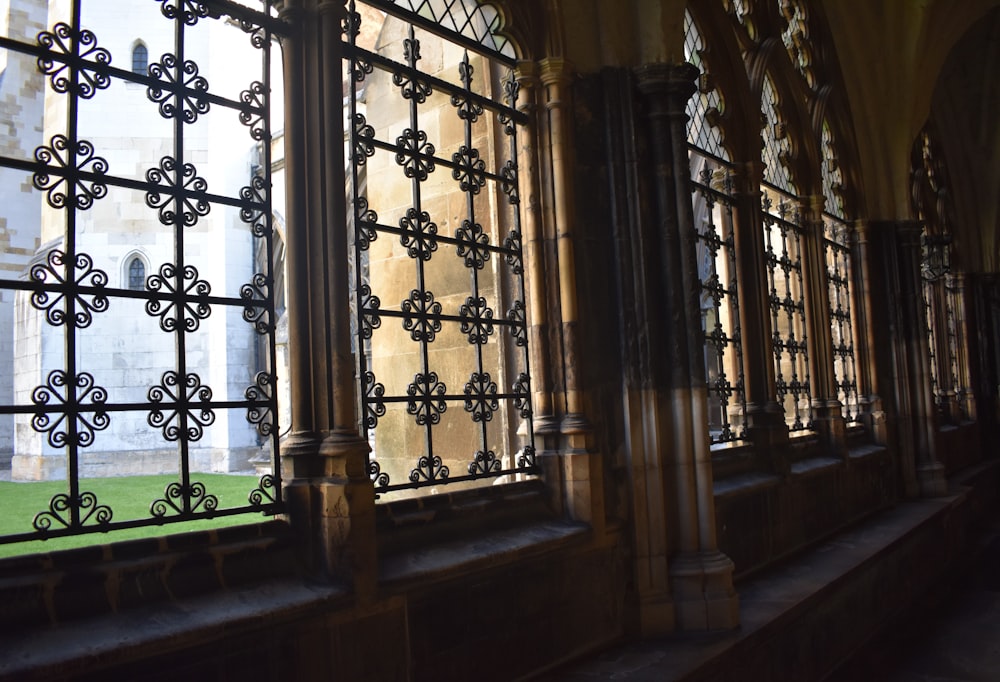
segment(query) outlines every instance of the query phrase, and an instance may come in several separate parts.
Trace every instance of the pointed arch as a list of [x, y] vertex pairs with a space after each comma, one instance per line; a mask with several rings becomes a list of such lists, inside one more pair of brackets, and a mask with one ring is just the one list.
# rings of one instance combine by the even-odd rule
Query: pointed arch
[[[718, 136], [718, 142], [728, 155], [722, 157], [738, 161], [757, 158], [759, 150], [757, 133], [759, 116], [753, 114], [753, 98], [746, 75], [746, 67], [733, 26], [733, 21], [724, 7], [715, 3], [688, 2], [685, 16], [685, 57], [699, 68], [702, 74], [698, 82], [699, 91], [689, 102], [688, 114], [692, 119], [700, 115], [700, 121], [690, 121], [692, 128], [697, 125], [702, 139], [707, 135]], [[689, 140], [698, 147], [699, 135], [689, 136]]]
[[132, 291], [143, 291], [146, 286], [146, 276], [149, 271], [149, 264], [148, 259], [145, 254], [137, 250], [132, 250], [122, 261], [121, 288]]
[[804, 196], [821, 194], [819, 142], [812, 133], [803, 78], [794, 70], [782, 41], [772, 37], [763, 42], [760, 49], [749, 57], [748, 68], [751, 89], [755, 93], [760, 113], [760, 134], [765, 167], [764, 180], [770, 185], [789, 193]]
[[506, 30], [509, 20], [503, 6], [499, 3], [471, 0], [369, 0], [368, 4], [394, 14], [403, 14], [417, 26], [438, 34], [445, 34], [450, 39], [466, 47], [511, 64], [518, 58], [518, 51], [511, 36]]

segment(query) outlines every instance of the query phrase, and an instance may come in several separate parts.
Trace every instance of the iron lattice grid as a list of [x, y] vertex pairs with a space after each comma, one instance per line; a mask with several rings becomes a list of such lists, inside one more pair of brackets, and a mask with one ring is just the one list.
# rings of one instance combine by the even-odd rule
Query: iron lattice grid
[[[0, 155], [0, 167], [29, 180], [43, 209], [61, 225], [56, 245], [40, 253], [20, 278], [0, 277], [0, 290], [23, 298], [51, 335], [61, 333], [61, 366], [50, 370], [26, 401], [0, 403], [0, 414], [30, 420], [30, 426], [52, 449], [65, 451], [67, 492], [56, 495], [34, 518], [32, 531], [0, 537], [2, 543], [154, 525], [253, 512], [273, 515], [282, 509], [275, 372], [273, 238], [271, 188], [271, 39], [285, 28], [273, 15], [270, 0], [263, 0], [263, 11], [223, 0], [154, 0], [174, 50], [150, 61], [147, 73], [132, 73], [130, 54], [102, 48], [102, 40], [114, 41], [115, 35], [97, 35], [84, 24], [89, 12], [110, 10], [106, 0], [74, 0], [36, 38], [0, 36], [0, 49], [33, 60], [45, 81], [48, 125], [54, 111], [65, 111], [65, 120], [31, 156]], [[112, 509], [87, 490], [80, 473], [81, 456], [113, 422], [134, 415], [160, 434], [166, 447], [177, 447], [178, 480], [169, 484], [158, 499], [150, 500], [148, 518], [116, 520]], [[114, 287], [115, 274], [97, 267], [104, 255], [81, 250], [95, 210], [123, 192], [141, 194], [150, 218], [172, 233], [174, 260], [157, 266], [139, 291], [129, 289], [127, 279]], [[100, 334], [100, 324], [130, 301], [142, 304], [146, 314], [144, 332], [173, 339], [173, 368], [162, 373], [158, 385], [129, 387], [120, 394], [103, 387], [102, 371], [80, 366], [87, 334]], [[248, 494], [246, 504], [226, 507], [191, 471], [191, 449], [213, 425], [221, 411], [241, 412], [271, 451], [271, 469]], [[145, 94], [146, 108], [135, 114], [145, 126], [163, 126], [171, 140], [170, 152], [153, 165], [132, 172], [109, 163], [81, 128], [81, 110], [99, 104], [105, 91], [125, 88]], [[242, 396], [224, 394], [221, 400], [197, 370], [188, 342], [211, 314], [241, 318], [263, 347], [263, 368], [251, 377]], [[256, 249], [266, 253], [267, 271], [256, 273], [236, 291], [212, 295], [212, 283], [197, 270], [184, 240], [204, 227], [204, 218], [213, 210], [238, 216]], [[184, 139], [210, 111], [246, 131], [247, 150], [257, 148], [261, 158], [260, 173], [245, 178], [247, 185], [226, 193], [211, 193]], [[189, 35], [210, 23], [244, 33], [247, 46], [259, 58], [259, 77], [236, 96], [223, 95], [205, 78], [196, 63], [185, 56]]]
[[786, 422], [792, 431], [811, 429], [811, 397], [808, 364], [808, 345], [804, 298], [805, 292], [802, 261], [806, 236], [798, 221], [798, 212], [794, 208], [794, 198], [769, 188], [762, 193], [762, 214], [765, 243], [765, 253], [775, 368], [775, 380], [777, 399], [784, 409]]
[[832, 345], [834, 356], [834, 375], [839, 399], [843, 405], [845, 421], [857, 422], [860, 417], [860, 408], [857, 384], [857, 369], [853, 331], [853, 301], [851, 281], [852, 265], [850, 243], [853, 232], [848, 224], [830, 215], [824, 215], [824, 248], [827, 271], [826, 275], [831, 321]]
[[[469, 59], [469, 48], [507, 67], [509, 62], [493, 43], [471, 45], [468, 38], [428, 24], [428, 18], [383, 2], [365, 2], [399, 20], [405, 28], [395, 48], [369, 49], [361, 44], [363, 4], [351, 1], [344, 29], [345, 70], [351, 82], [348, 96], [349, 222], [353, 225], [356, 345], [362, 427], [375, 439], [369, 472], [378, 493], [539, 472], [533, 440], [517, 163], [517, 131], [526, 119], [516, 108], [518, 86], [510, 70], [503, 82], [495, 82], [488, 59]], [[393, 443], [393, 454], [415, 450], [413, 466], [402, 482], [393, 481], [380, 460], [379, 429], [391, 409], [404, 418], [403, 430], [415, 427], [421, 437]], [[453, 475], [440, 452], [449, 430], [463, 428], [455, 422], [443, 423], [450, 405], [461, 404], [478, 433], [465, 473]], [[474, 356], [463, 389], [456, 392], [445, 376], [457, 377], [462, 350], [441, 354], [439, 337], [453, 338], [464, 337]], [[366, 108], [373, 82], [381, 83], [390, 97], [400, 106], [404, 123], [377, 121], [381, 110]], [[423, 72], [423, 52], [442, 54], [456, 47], [465, 51], [451, 72]], [[514, 430], [490, 431], [494, 416], [522, 422], [525, 445], [505, 460], [505, 445]], [[439, 131], [452, 124], [461, 127], [461, 143], [449, 157], [438, 154], [441, 143], [420, 127], [422, 122]], [[442, 217], [428, 210], [440, 195], [440, 170], [450, 171], [452, 184], [447, 190], [461, 205]], [[464, 268], [469, 283], [459, 291], [443, 283], [440, 274], [457, 263]], [[401, 266], [390, 275], [387, 258], [371, 252], [387, 248], [389, 240], [396, 255], [405, 250], [407, 275]], [[382, 306], [402, 276], [413, 285], [397, 307]], [[390, 183], [387, 172], [408, 180], [408, 186], [387, 197], [377, 193]], [[402, 375], [406, 357], [415, 358], [416, 370], [405, 385]], [[380, 361], [382, 337], [393, 349], [392, 362]], [[455, 221], [453, 237], [439, 232], [438, 221]], [[506, 316], [496, 316], [496, 308], [509, 301]], [[461, 3], [437, 3], [454, 11]], [[474, 137], [486, 142], [487, 148], [476, 148]], [[377, 181], [370, 169], [381, 162]], [[515, 376], [503, 389], [502, 377]], [[507, 227], [507, 236], [500, 241], [500, 228]], [[418, 3], [426, 10], [434, 3]], [[448, 118], [439, 112], [451, 108]]]
[[700, 276], [707, 387], [709, 396], [709, 430], [712, 443], [723, 443], [741, 440], [744, 436], [746, 410], [733, 222], [732, 177], [729, 167], [721, 161], [707, 156], [700, 150], [692, 148], [689, 154], [693, 176], [692, 189], [695, 195], [694, 212], [698, 237], [698, 264]]

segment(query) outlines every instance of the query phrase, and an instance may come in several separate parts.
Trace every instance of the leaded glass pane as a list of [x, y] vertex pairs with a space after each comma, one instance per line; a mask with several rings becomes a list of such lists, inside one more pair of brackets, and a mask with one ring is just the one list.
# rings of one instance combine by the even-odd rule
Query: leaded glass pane
[[780, 190], [795, 195], [796, 191], [787, 164], [791, 148], [787, 123], [780, 113], [777, 92], [770, 78], [765, 78], [762, 93], [762, 127], [764, 178], [767, 183]]
[[722, 132], [717, 122], [723, 110], [723, 102], [719, 92], [715, 86], [706, 62], [703, 58], [705, 46], [697, 27], [690, 14], [685, 12], [685, 59], [697, 67], [701, 72], [698, 82], [698, 89], [688, 101], [686, 111], [688, 119], [688, 143], [720, 159], [728, 161], [730, 157], [722, 142]]

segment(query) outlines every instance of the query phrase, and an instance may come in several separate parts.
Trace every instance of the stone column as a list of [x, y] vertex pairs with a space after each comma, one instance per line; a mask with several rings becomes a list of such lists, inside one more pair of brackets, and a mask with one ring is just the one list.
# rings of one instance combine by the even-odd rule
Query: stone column
[[846, 427], [836, 385], [825, 249], [823, 211], [825, 199], [821, 194], [803, 198], [800, 207], [805, 233], [803, 263], [805, 312], [809, 345], [809, 369], [811, 380], [811, 408], [814, 427], [826, 454], [847, 459]]
[[545, 237], [542, 230], [540, 186], [537, 143], [540, 122], [537, 101], [539, 86], [537, 63], [521, 60], [517, 66], [516, 77], [519, 87], [518, 110], [528, 116], [528, 123], [518, 136], [518, 160], [521, 201], [521, 220], [525, 267], [526, 305], [529, 317], [529, 341], [533, 391], [532, 402], [535, 432], [544, 439], [545, 435], [558, 430], [558, 422], [553, 408], [549, 314], [546, 305], [549, 297], [545, 275]]
[[[558, 464], [550, 457], [545, 465], [553, 488], [561, 491], [561, 507], [570, 517], [589, 522], [598, 533], [603, 532], [605, 517], [603, 486], [603, 464], [601, 454], [591, 451], [589, 441], [593, 431], [584, 414], [584, 391], [576, 368], [583, 365], [577, 336], [579, 320], [574, 249], [575, 203], [573, 194], [572, 137], [567, 121], [570, 109], [569, 90], [571, 66], [561, 58], [546, 58], [539, 62], [539, 79], [542, 89], [548, 140], [546, 163], [551, 186], [550, 211], [546, 212], [551, 218], [545, 251], [549, 261], [557, 264], [556, 281], [548, 293], [558, 296], [557, 318], [549, 321], [561, 342], [563, 374], [562, 391], [553, 390], [554, 410], [560, 410]], [[556, 474], [562, 485], [557, 484]]]
[[374, 490], [367, 474], [368, 444], [357, 431], [354, 365], [351, 353], [346, 211], [342, 122], [343, 118], [341, 27], [345, 14], [344, 0], [286, 0], [280, 15], [299, 29], [283, 42], [286, 103], [285, 139], [288, 302], [292, 427], [282, 446], [282, 467], [288, 511], [310, 568], [323, 574], [353, 582], [359, 594], [371, 594], [375, 584]]
[[905, 385], [911, 400], [910, 406], [915, 458], [915, 472], [920, 495], [926, 497], [946, 495], [947, 489], [944, 468], [936, 456], [936, 416], [930, 381], [930, 362], [926, 331], [927, 325], [921, 287], [921, 224], [915, 221], [898, 221], [895, 226], [898, 255], [900, 305], [904, 325], [899, 343], [905, 344], [909, 383]]
[[707, 414], [707, 391], [700, 314], [700, 282], [697, 267], [697, 232], [694, 224], [686, 134], [686, 103], [695, 90], [696, 67], [683, 63], [678, 65], [650, 64], [637, 69], [638, 87], [645, 101], [652, 167], [653, 212], [660, 237], [660, 264], [667, 279], [663, 312], [669, 319], [662, 342], [670, 367], [666, 379], [671, 408], [670, 421], [672, 439], [665, 469], [671, 495], [667, 502], [673, 519], [674, 539], [668, 570], [678, 630], [709, 630], [733, 628], [739, 624], [738, 598], [732, 584], [733, 562], [718, 550], [715, 529], [715, 509]]
[[854, 298], [855, 323], [854, 336], [855, 357], [858, 370], [858, 390], [862, 421], [875, 444], [886, 445], [885, 417], [881, 399], [877, 392], [876, 340], [873, 325], [873, 313], [876, 309], [874, 300], [871, 262], [870, 231], [868, 222], [859, 220], [854, 223], [854, 238], [852, 247]]

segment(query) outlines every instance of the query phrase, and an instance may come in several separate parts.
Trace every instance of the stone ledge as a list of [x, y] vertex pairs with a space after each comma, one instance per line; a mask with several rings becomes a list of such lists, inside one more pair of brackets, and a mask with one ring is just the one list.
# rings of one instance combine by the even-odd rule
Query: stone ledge
[[300, 619], [307, 613], [320, 614], [348, 601], [348, 591], [340, 586], [312, 586], [293, 580], [273, 582], [240, 588], [102, 616], [52, 629], [36, 629], [0, 637], [0, 680], [19, 680], [72, 679], [82, 671], [93, 674], [104, 668], [123, 665], [189, 647], [200, 646], [247, 632], [267, 632], [267, 628], [289, 621]]
[[628, 679], [668, 682], [772, 682], [776, 680], [819, 680], [934, 584], [965, 551], [965, 531], [986, 509], [997, 504], [1000, 459], [970, 471], [949, 497], [907, 502], [873, 516], [775, 568], [739, 583], [742, 623], [738, 632], [720, 635], [678, 636], [630, 643], [596, 656], [578, 667], [570, 666], [545, 679], [566, 682], [600, 679], [628, 670]]
[[385, 588], [395, 590], [418, 581], [427, 583], [449, 579], [457, 574], [493, 568], [575, 544], [581, 544], [591, 537], [590, 527], [582, 523], [558, 520], [548, 520], [525, 524], [506, 529], [487, 532], [453, 541], [439, 543], [420, 549], [412, 548], [407, 551], [385, 557], [380, 563], [379, 579]]
[[288, 526], [279, 520], [264, 523], [200, 531], [14, 557], [0, 561], [0, 601], [4, 606], [0, 616], [0, 633], [16, 632], [25, 628], [69, 625], [75, 620], [126, 611], [270, 579], [286, 578], [297, 573]]

